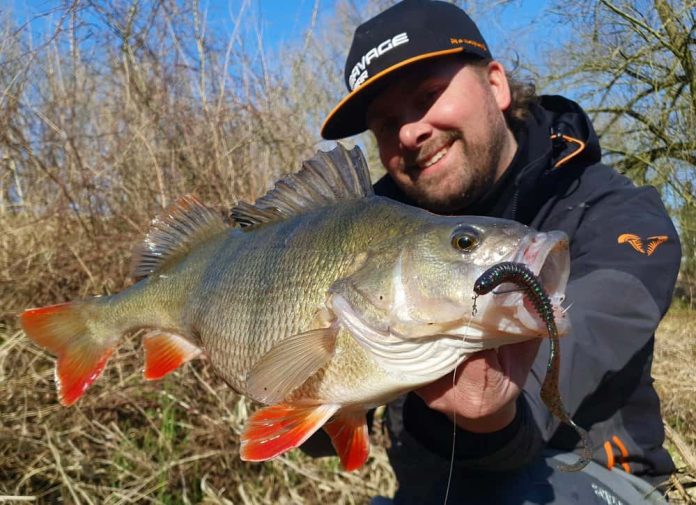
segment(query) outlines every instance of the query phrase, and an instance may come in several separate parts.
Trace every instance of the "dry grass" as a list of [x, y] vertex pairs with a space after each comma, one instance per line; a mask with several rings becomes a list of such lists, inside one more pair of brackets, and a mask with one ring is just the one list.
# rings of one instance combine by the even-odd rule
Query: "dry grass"
[[694, 379], [696, 372], [696, 311], [684, 308], [674, 307], [663, 321], [657, 332], [653, 370], [656, 387], [662, 403], [662, 410], [667, 432], [667, 446], [680, 472], [672, 479], [673, 487], [670, 496], [672, 502], [678, 504], [696, 504], [696, 383]]
[[264, 464], [242, 463], [238, 455], [238, 436], [248, 414], [248, 404], [212, 375], [203, 361], [194, 362], [163, 381], [149, 383], [142, 380], [142, 354], [137, 337], [128, 339], [111, 361], [105, 374], [75, 407], [64, 408], [57, 404], [53, 380], [52, 359], [27, 342], [19, 331], [0, 334], [0, 495], [30, 498], [42, 503], [56, 502], [105, 504], [128, 503], [318, 503], [329, 501], [340, 503], [365, 503], [371, 495], [394, 493], [394, 481], [383, 451], [377, 446], [366, 468], [356, 473], [340, 472], [335, 458], [313, 460], [296, 451]]

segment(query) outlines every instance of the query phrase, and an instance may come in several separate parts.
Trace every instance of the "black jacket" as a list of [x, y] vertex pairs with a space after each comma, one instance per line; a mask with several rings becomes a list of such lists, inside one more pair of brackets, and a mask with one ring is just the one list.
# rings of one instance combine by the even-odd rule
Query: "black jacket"
[[[510, 167], [493, 189], [472, 207], [461, 210], [460, 214], [478, 214], [512, 219], [542, 230], [563, 230], [570, 238], [571, 270], [566, 299], [572, 327], [571, 333], [561, 339], [561, 397], [576, 423], [590, 431], [596, 461], [606, 466], [616, 466], [653, 481], [675, 470], [668, 453], [662, 448], [664, 434], [658, 399], [652, 384], [651, 371], [655, 329], [669, 306], [680, 263], [681, 252], [678, 236], [655, 188], [637, 187], [628, 179], [602, 163], [599, 143], [589, 119], [577, 104], [559, 96], [542, 96], [523, 130], [515, 133], [520, 147]], [[575, 432], [552, 417], [539, 398], [539, 390], [545, 374], [549, 344], [544, 342], [518, 404], [518, 415], [511, 425], [496, 433], [480, 435], [457, 430], [455, 457], [460, 464], [481, 470], [507, 470], [526, 465], [544, 446], [566, 450], [577, 449], [579, 441]], [[390, 427], [396, 448], [404, 433], [435, 454], [449, 460], [452, 450], [452, 424], [445, 416], [428, 408], [413, 392], [404, 401], [390, 407]], [[375, 184], [375, 193], [412, 204], [387, 175]], [[402, 452], [398, 457], [409, 458]]]

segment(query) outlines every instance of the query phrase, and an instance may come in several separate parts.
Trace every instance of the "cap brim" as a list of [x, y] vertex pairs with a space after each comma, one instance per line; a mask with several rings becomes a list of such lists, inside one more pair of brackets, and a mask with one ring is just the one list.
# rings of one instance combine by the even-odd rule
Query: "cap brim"
[[450, 49], [421, 54], [402, 61], [374, 75], [343, 98], [327, 116], [321, 129], [321, 136], [327, 140], [334, 140], [361, 133], [367, 129], [366, 120], [367, 107], [388, 81], [387, 77], [391, 76], [394, 72], [414, 63], [431, 58], [445, 56], [465, 51], [463, 46]]

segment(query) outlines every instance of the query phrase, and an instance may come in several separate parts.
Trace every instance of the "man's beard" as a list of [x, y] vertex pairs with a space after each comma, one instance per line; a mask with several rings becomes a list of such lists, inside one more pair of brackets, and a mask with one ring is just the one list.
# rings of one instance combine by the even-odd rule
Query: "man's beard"
[[[452, 131], [446, 132], [446, 138], [449, 143], [460, 141], [458, 145], [461, 149], [464, 166], [457, 167], [456, 179], [448, 179], [448, 183], [453, 189], [447, 192], [433, 191], [430, 185], [417, 184], [403, 189], [421, 207], [440, 213], [454, 212], [469, 207], [477, 202], [495, 183], [500, 162], [505, 150], [507, 129], [503, 116], [495, 109], [492, 118], [488, 126], [492, 133], [490, 142], [484, 145], [468, 145], [459, 131]], [[442, 184], [438, 180], [434, 184]], [[418, 174], [414, 174], [416, 181]]]

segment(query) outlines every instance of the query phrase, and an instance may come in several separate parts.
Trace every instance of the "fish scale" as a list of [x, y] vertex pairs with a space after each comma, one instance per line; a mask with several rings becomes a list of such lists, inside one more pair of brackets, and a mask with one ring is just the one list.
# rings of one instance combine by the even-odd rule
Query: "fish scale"
[[[213, 265], [204, 273], [201, 284], [190, 299], [195, 300], [199, 297], [211, 300], [202, 304], [193, 317], [193, 324], [201, 335], [216, 335], [214, 339], [202, 339], [209, 357], [216, 368], [235, 389], [244, 391], [244, 385], [240, 380], [277, 341], [312, 328], [317, 310], [324, 306], [329, 288], [336, 279], [349, 275], [358, 251], [366, 246], [359, 242], [369, 242], [368, 230], [342, 226], [343, 222], [352, 221], [356, 213], [365, 213], [363, 203], [349, 203], [333, 210], [329, 227], [325, 213], [308, 216], [308, 223], [299, 226], [295, 223], [280, 222], [267, 225], [253, 234], [243, 232], [227, 240], [235, 243], [225, 247], [221, 262]], [[209, 294], [221, 292], [224, 285], [236, 286], [232, 299], [220, 298]], [[219, 264], [235, 263], [235, 269], [220, 269]], [[378, 217], [385, 218], [387, 213], [377, 208]], [[246, 241], [254, 241], [254, 247], [245, 247]], [[225, 356], [225, 361], [218, 360], [218, 356]], [[372, 223], [368, 215], [364, 222]], [[356, 236], [366, 238], [357, 242]]]

